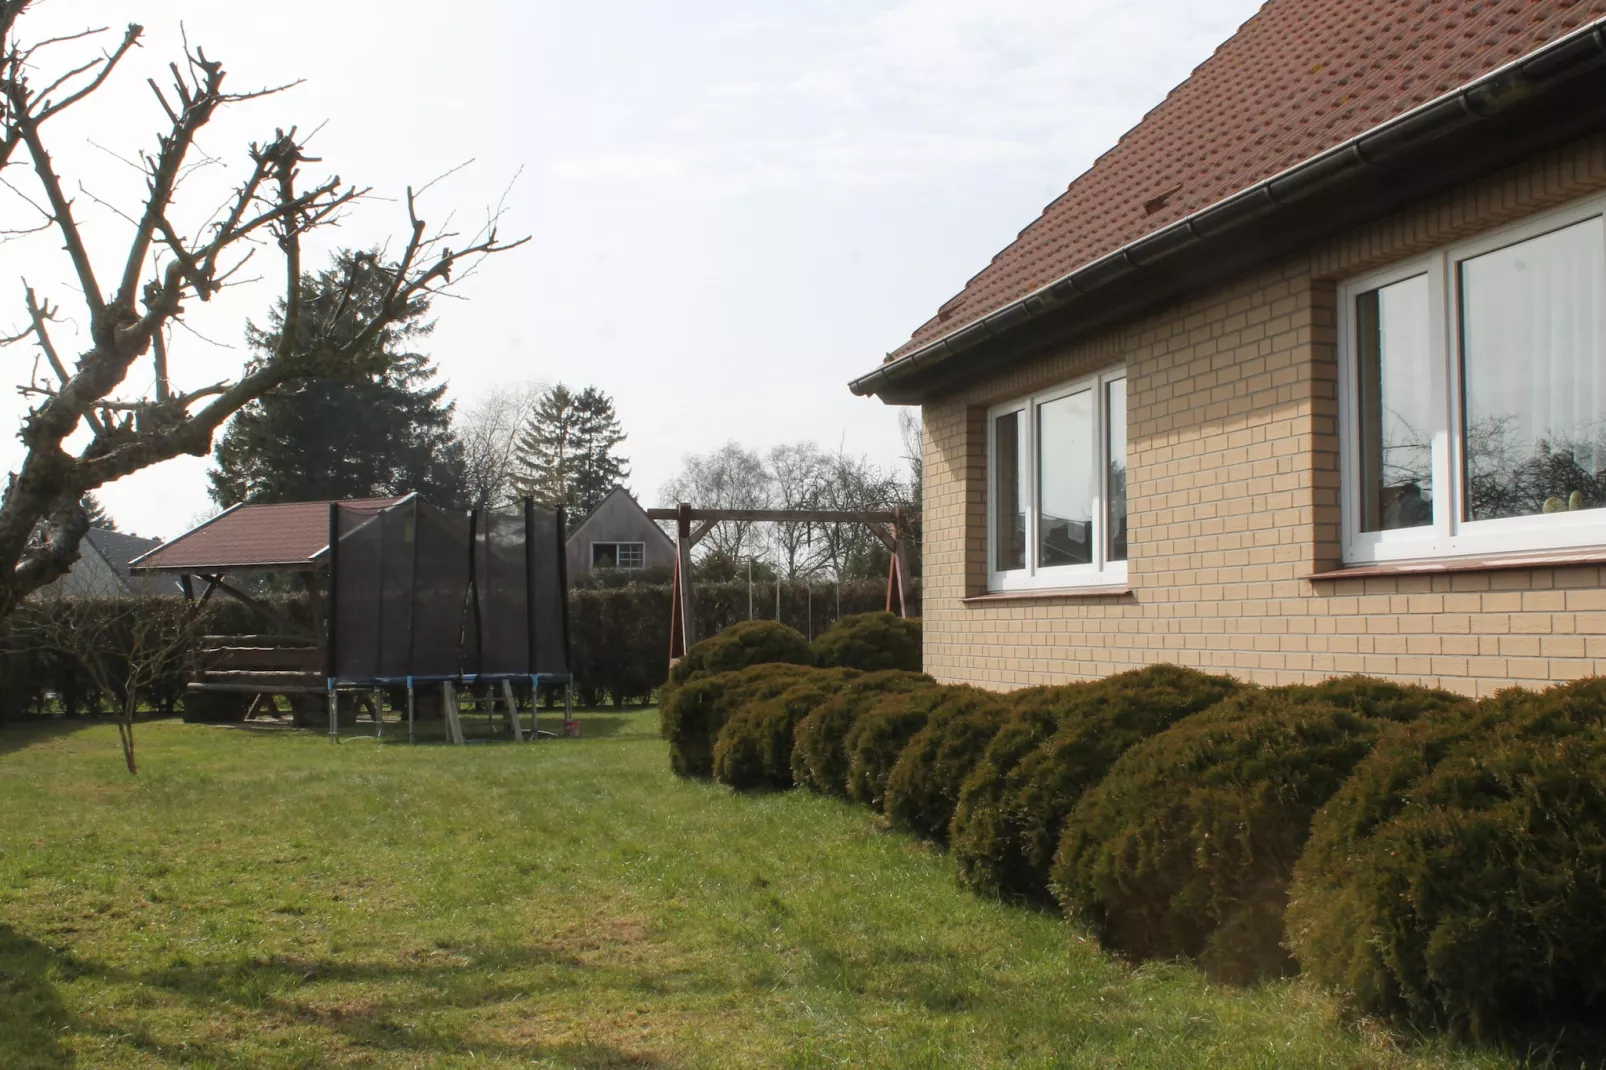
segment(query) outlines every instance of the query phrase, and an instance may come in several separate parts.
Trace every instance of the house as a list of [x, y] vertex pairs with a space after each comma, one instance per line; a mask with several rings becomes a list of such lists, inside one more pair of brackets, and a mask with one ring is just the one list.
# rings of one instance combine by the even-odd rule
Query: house
[[923, 409], [925, 669], [940, 679], [1000, 688], [1099, 676], [1163, 660], [1277, 684], [1355, 672], [1484, 695], [1509, 684], [1539, 685], [1606, 669], [1606, 3], [1578, 1], [1271, 0], [882, 363], [850, 385], [856, 393]]
[[95, 598], [141, 597], [155, 596], [176, 597], [182, 593], [177, 581], [170, 577], [130, 575], [129, 563], [163, 545], [159, 539], [144, 538], [101, 528], [91, 528], [80, 543], [79, 557], [67, 574], [41, 590], [38, 597]]
[[568, 579], [571, 585], [587, 582], [594, 571], [607, 570], [669, 569], [673, 567], [675, 552], [674, 543], [623, 487], [614, 487], [570, 535], [566, 543]]

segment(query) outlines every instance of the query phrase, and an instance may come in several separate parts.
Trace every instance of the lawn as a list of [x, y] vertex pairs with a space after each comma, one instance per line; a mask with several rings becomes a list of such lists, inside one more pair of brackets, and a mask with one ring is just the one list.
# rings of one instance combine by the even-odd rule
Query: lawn
[[351, 738], [337, 746], [318, 734], [160, 723], [140, 727], [141, 775], [126, 775], [112, 726], [14, 726], [0, 733], [0, 1067], [300, 1066], [807, 1067], [1423, 1067], [1519, 1065], [1493, 1052], [1403, 1041], [1373, 1024], [1347, 1022], [1329, 999], [1300, 981], [1238, 991], [1211, 986], [1187, 966], [1118, 964], [1057, 917], [981, 900], [958, 887], [942, 854], [878, 827], [870, 812], [800, 792], [745, 797], [670, 776], [654, 713], [584, 716], [585, 739], [449, 748]]

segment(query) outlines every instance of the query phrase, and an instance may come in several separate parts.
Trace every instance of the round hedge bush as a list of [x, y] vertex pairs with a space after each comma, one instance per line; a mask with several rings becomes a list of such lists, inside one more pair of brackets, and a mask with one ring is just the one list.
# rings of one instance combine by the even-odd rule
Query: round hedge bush
[[1084, 792], [1097, 783], [1126, 750], [1185, 717], [1214, 705], [1235, 692], [1239, 686], [1234, 680], [1164, 663], [1112, 676], [1099, 681], [1022, 692], [1012, 724], [1001, 732], [961, 790], [963, 813], [955, 812], [952, 844], [963, 880], [988, 893], [1047, 900], [1049, 873], [1064, 821]]
[[887, 611], [845, 616], [815, 639], [810, 649], [814, 664], [821, 667], [846, 667], [864, 671], [899, 670], [918, 673], [922, 670], [922, 631], [920, 619], [904, 619]]
[[792, 754], [792, 774], [795, 783], [820, 793], [845, 796], [848, 762], [845, 746], [846, 736], [856, 720], [886, 694], [907, 692], [936, 686], [935, 681], [924, 674], [895, 670], [866, 673], [851, 680], [804, 717], [796, 726]]
[[844, 741], [844, 749], [848, 763], [846, 790], [851, 799], [878, 809], [882, 809], [887, 778], [906, 745], [925, 724], [930, 710], [940, 702], [946, 689], [942, 684], [883, 696], [851, 725]]
[[778, 663], [808, 665], [813, 663], [807, 639], [798, 631], [775, 621], [746, 621], [727, 627], [712, 637], [696, 642], [672, 668], [665, 691], [670, 693], [694, 679], [734, 671], [758, 664]]
[[961, 786], [950, 828], [950, 851], [962, 883], [987, 894], [1020, 893], [1020, 888], [1030, 882], [1018, 879], [1018, 819], [998, 805], [1012, 786], [1012, 774], [1022, 760], [1058, 730], [1066, 710], [1077, 706], [1081, 693], [1100, 686], [1101, 680], [1029, 688], [1010, 694], [1011, 711]]
[[999, 694], [961, 685], [943, 688], [939, 700], [929, 708], [924, 726], [908, 741], [887, 777], [884, 794], [884, 809], [894, 825], [931, 839], [946, 840], [961, 786], [1006, 718], [1007, 703]]
[[660, 712], [662, 737], [668, 741], [672, 770], [680, 776], [712, 776], [714, 742], [728, 717], [738, 708], [776, 695], [818, 671], [806, 666], [780, 663], [755, 665], [737, 671], [703, 676], [690, 680], [664, 697]]
[[793, 787], [792, 758], [794, 730], [798, 722], [859, 674], [855, 670], [830, 669], [814, 671], [772, 697], [759, 699], [736, 707], [722, 726], [715, 741], [712, 757], [713, 776], [716, 780], [739, 790], [768, 786], [781, 789]]
[[1302, 967], [1317, 979], [1348, 990], [1360, 1008], [1483, 1036], [1596, 1026], [1606, 1019], [1606, 680], [1590, 679], [1540, 692], [1507, 691], [1458, 715], [1432, 717], [1389, 733], [1314, 820], [1310, 841], [1297, 866], [1287, 914], [1289, 942]]
[[[1051, 873], [1051, 888], [1065, 911], [1091, 925], [1109, 946], [1134, 957], [1195, 957], [1214, 978], [1236, 983], [1292, 972], [1293, 962], [1283, 945], [1283, 914], [1294, 865], [1304, 847], [1313, 815], [1342, 785], [1391, 720], [1366, 714], [1344, 699], [1358, 690], [1354, 683], [1331, 687], [1325, 700], [1310, 695], [1312, 688], [1250, 689], [1217, 707], [1179, 722], [1128, 750], [1081, 800], [1066, 821]], [[1454, 697], [1388, 693], [1425, 691], [1368, 680], [1366, 693], [1390, 698], [1380, 707], [1393, 717], [1404, 717], [1413, 705], [1454, 704]]]

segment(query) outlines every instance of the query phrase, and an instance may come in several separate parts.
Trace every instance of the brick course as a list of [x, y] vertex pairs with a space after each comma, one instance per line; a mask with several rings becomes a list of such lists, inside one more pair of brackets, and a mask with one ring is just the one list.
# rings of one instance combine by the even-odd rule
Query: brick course
[[[1165, 660], [1265, 683], [1305, 682], [1357, 671], [1480, 695], [1511, 684], [1531, 685], [1606, 672], [1606, 568], [1579, 567], [1311, 581], [1308, 576], [1336, 567], [1340, 558], [1335, 294], [1337, 281], [1606, 189], [1606, 136], [1598, 136], [1512, 168], [1180, 304], [989, 377], [925, 405], [924, 597], [926, 670], [941, 679], [1002, 689], [1102, 675]], [[1128, 368], [1129, 594], [962, 602], [986, 591], [986, 408], [1124, 360]]]

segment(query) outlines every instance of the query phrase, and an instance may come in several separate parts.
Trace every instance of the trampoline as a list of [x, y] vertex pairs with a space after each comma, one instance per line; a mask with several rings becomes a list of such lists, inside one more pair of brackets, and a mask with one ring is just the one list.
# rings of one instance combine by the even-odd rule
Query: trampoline
[[455, 714], [457, 685], [500, 687], [513, 737], [523, 739], [512, 686], [527, 683], [531, 690], [532, 733], [541, 685], [563, 685], [566, 723], [571, 719], [571, 657], [567, 616], [564, 509], [542, 509], [526, 499], [521, 509], [453, 512], [410, 496], [394, 503], [331, 502], [328, 511], [329, 536], [325, 658], [331, 738], [338, 738], [340, 692], [406, 687], [410, 737], [415, 716], [416, 691], [421, 685], [441, 688], [449, 738], [463, 742]]

